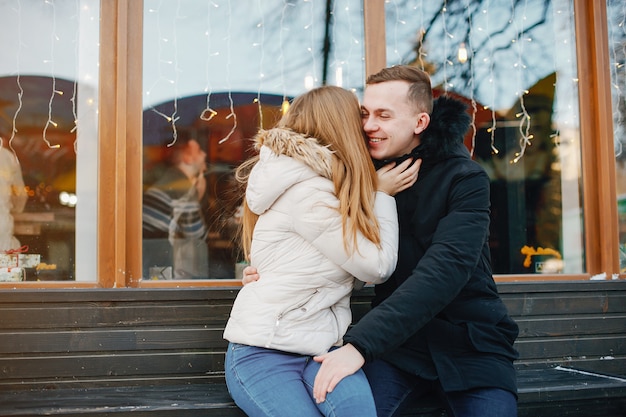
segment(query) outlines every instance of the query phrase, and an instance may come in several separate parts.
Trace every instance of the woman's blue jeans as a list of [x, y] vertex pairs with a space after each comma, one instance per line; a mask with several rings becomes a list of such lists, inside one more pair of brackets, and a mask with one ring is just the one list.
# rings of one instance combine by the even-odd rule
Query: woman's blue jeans
[[288, 353], [281, 351], [230, 343], [226, 352], [225, 373], [228, 390], [235, 402], [248, 416], [295, 417], [343, 416], [350, 417], [358, 416], [377, 417], [373, 397], [366, 377], [362, 370], [342, 380], [332, 392], [328, 394], [325, 402], [317, 405], [313, 397], [313, 383], [320, 366], [312, 357]]
[[395, 417], [401, 415], [403, 408], [420, 398], [432, 396], [437, 396], [444, 402], [448, 416], [453, 417], [517, 417], [517, 400], [514, 394], [506, 390], [495, 388], [484, 388], [448, 393], [444, 393], [438, 381], [427, 380], [405, 372], [383, 360], [379, 359], [366, 364], [363, 368], [370, 383], [376, 405], [378, 417]]

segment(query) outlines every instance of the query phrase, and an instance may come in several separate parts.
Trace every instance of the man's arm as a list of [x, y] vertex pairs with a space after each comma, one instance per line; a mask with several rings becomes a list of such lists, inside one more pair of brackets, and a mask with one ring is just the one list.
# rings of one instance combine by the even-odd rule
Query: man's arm
[[[484, 173], [474, 173], [457, 178], [449, 194], [449, 212], [439, 220], [433, 239], [426, 252], [405, 282], [385, 300], [370, 311], [343, 336], [346, 346], [314, 359], [322, 364], [314, 388], [315, 399], [320, 399], [342, 379], [358, 369], [356, 359], [370, 361], [398, 347], [427, 323], [456, 297], [468, 280], [480, 256], [482, 245], [475, 242], [483, 242], [488, 232], [489, 222], [489, 196], [488, 179]], [[339, 358], [347, 364], [341, 365]]]

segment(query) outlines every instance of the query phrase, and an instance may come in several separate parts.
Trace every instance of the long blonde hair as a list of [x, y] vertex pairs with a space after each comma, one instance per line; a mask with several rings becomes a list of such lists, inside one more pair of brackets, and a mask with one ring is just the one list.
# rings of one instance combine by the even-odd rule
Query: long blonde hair
[[[312, 90], [294, 99], [289, 109], [278, 122], [277, 127], [288, 129], [306, 136], [316, 138], [321, 146], [327, 146], [333, 151], [332, 178], [336, 195], [339, 201], [339, 211], [342, 219], [344, 247], [350, 251], [357, 250], [357, 232], [361, 233], [370, 241], [380, 245], [380, 234], [378, 221], [374, 213], [374, 202], [377, 183], [377, 176], [366, 145], [361, 123], [360, 106], [356, 97], [353, 93], [342, 88], [333, 86], [324, 86]], [[248, 207], [244, 197], [241, 236], [241, 242], [245, 259], [249, 259], [250, 250], [254, 227], [258, 218]], [[236, 179], [245, 187], [251, 169], [258, 160], [257, 155], [239, 166], [236, 172]]]

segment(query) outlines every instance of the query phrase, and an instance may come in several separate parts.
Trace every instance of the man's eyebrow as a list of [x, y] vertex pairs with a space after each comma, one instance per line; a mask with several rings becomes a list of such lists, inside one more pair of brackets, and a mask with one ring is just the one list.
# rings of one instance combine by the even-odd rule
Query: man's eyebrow
[[370, 110], [368, 109], [363, 105], [360, 106], [361, 110], [362, 110], [373, 113], [380, 113], [387, 112], [391, 112], [391, 109], [385, 108], [377, 108]]

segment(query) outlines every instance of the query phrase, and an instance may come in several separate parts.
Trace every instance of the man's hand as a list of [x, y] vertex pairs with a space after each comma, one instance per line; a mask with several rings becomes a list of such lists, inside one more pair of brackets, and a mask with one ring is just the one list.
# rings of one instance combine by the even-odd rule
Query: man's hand
[[326, 354], [314, 357], [314, 361], [322, 363], [314, 382], [313, 394], [317, 403], [324, 402], [326, 397], [327, 393], [331, 392], [342, 379], [357, 372], [364, 364], [365, 360], [354, 346], [350, 344], [347, 344], [342, 347], [334, 350]]
[[251, 266], [246, 266], [243, 271], [242, 283], [245, 287], [245, 285], [258, 280], [260, 279], [260, 277], [257, 271], [257, 269]]
[[388, 164], [377, 171], [378, 179], [378, 190], [393, 196], [402, 191], [412, 186], [417, 181], [419, 169], [423, 160], [418, 159], [413, 165], [409, 166], [414, 159], [409, 158], [396, 166], [395, 163]]

